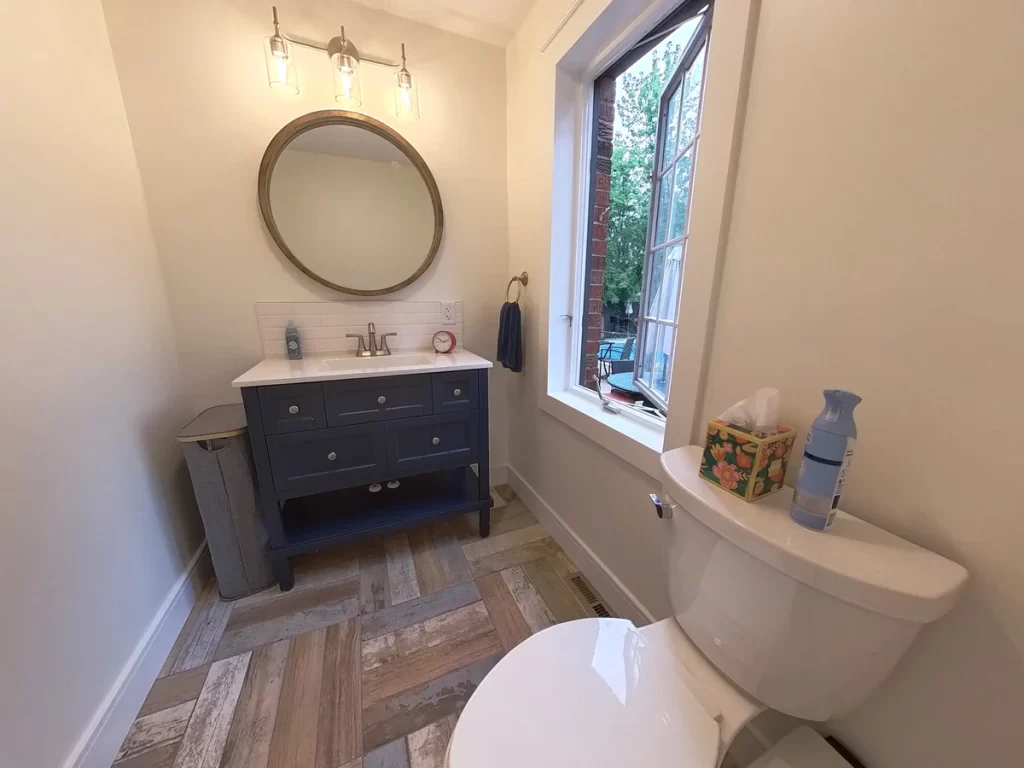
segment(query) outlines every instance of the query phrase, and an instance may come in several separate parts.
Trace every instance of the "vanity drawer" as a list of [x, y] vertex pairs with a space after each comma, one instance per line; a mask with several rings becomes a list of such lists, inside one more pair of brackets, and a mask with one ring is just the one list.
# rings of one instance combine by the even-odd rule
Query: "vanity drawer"
[[385, 424], [365, 424], [354, 426], [324, 429], [309, 432], [268, 436], [267, 440], [276, 494], [281, 499], [370, 483], [383, 479], [387, 468], [385, 444]]
[[478, 392], [477, 387], [478, 371], [474, 370], [441, 373], [433, 375], [433, 399], [434, 413], [439, 414], [475, 410], [478, 406]]
[[393, 474], [404, 475], [469, 464], [477, 459], [479, 451], [479, 421], [477, 412], [465, 412], [394, 421], [387, 424], [388, 470]]
[[259, 400], [265, 434], [274, 434], [322, 428], [327, 426], [322, 384], [318, 383], [279, 385], [259, 388]]
[[429, 415], [433, 413], [431, 379], [429, 374], [422, 374], [383, 378], [368, 378], [327, 382], [323, 384], [328, 426], [334, 426]]

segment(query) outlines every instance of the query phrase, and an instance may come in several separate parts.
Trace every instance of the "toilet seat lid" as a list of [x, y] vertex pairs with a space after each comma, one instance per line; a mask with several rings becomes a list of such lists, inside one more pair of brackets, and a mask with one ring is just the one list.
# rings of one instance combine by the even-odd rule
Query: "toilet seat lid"
[[585, 766], [592, 768], [637, 765], [683, 768], [713, 768], [718, 761], [719, 725], [694, 694], [679, 661], [645, 639], [630, 621], [619, 619], [586, 619], [553, 626], [519, 644], [494, 667], [471, 697], [454, 730], [449, 750], [448, 768], [503, 768]]

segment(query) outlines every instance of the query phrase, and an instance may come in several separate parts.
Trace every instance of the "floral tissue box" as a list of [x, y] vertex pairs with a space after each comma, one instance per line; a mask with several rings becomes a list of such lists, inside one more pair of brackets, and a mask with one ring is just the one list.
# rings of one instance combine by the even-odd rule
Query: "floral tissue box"
[[780, 424], [775, 435], [740, 427], [717, 420], [709, 421], [700, 474], [705, 480], [750, 502], [781, 489], [797, 432]]

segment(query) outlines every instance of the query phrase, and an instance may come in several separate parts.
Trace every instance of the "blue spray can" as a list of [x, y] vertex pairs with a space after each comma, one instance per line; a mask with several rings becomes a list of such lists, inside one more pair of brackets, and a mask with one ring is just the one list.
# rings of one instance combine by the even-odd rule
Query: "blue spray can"
[[801, 526], [820, 531], [827, 530], [833, 523], [854, 450], [857, 433], [852, 411], [862, 401], [858, 395], [843, 390], [824, 390], [826, 406], [812, 424], [808, 437], [790, 511], [791, 518]]

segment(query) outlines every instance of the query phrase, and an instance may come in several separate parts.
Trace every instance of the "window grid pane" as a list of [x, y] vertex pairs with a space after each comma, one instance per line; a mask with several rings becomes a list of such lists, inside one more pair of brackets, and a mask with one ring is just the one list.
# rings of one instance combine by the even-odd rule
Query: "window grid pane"
[[668, 239], [675, 239], [684, 235], [690, 196], [692, 169], [692, 154], [683, 155], [677, 162], [672, 195], [672, 211], [669, 228]]
[[663, 180], [659, 189], [656, 204], [657, 210], [653, 244], [656, 246], [666, 239], [668, 233], [670, 213], [671, 213], [671, 200], [672, 178], [673, 165], [662, 179], [668, 179], [667, 185]]
[[679, 121], [679, 108], [681, 97], [682, 83], [675, 90], [669, 101], [665, 118], [667, 127], [664, 133], [665, 139], [662, 154], [662, 164], [663, 168], [675, 158]]
[[[678, 109], [678, 124], [666, 128], [666, 134], [671, 134], [671, 144], [666, 137], [660, 172], [655, 174], [657, 213], [648, 248], [644, 278], [645, 297], [639, 331], [642, 347], [638, 350], [635, 378], [649, 398], [660, 402], [659, 407], [667, 407], [673, 364], [674, 343], [678, 325], [678, 307], [690, 220], [692, 180], [696, 157], [704, 88], [704, 67], [708, 45], [705, 38], [690, 67], [682, 76], [678, 88], [669, 96], [670, 101], [679, 98], [682, 103]], [[666, 216], [665, 207], [674, 209]], [[675, 157], [668, 156], [673, 148]]]
[[683, 80], [683, 104], [680, 117], [680, 128], [677, 134], [680, 144], [689, 144], [694, 138], [697, 132], [702, 93], [704, 62], [707, 45], [703, 45], [690, 69], [686, 74]]

